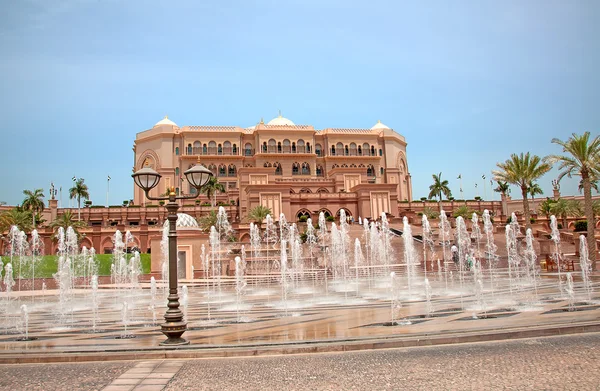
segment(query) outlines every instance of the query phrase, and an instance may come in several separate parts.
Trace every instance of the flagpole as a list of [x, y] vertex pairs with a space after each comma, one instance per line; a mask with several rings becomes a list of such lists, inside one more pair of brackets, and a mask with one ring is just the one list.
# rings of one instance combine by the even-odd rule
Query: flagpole
[[107, 178], [107, 185], [106, 202], [106, 206], [108, 209], [109, 203], [109, 187], [110, 179], [111, 179], [109, 175]]
[[485, 175], [482, 175], [483, 182], [484, 188], [484, 200], [487, 199], [487, 192], [486, 179]]

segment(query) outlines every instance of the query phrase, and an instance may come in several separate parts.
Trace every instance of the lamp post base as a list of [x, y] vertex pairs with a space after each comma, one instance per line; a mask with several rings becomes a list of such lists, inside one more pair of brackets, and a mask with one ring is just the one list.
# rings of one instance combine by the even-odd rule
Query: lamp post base
[[191, 342], [181, 337], [186, 330], [187, 330], [186, 323], [182, 321], [183, 322], [169, 322], [161, 325], [161, 331], [166, 337], [167, 335], [167, 339], [159, 344], [162, 346], [172, 346], [187, 345]]

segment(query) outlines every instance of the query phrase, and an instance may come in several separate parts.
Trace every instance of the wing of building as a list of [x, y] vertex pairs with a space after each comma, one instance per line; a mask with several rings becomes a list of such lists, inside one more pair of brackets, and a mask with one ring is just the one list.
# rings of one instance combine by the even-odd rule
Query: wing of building
[[[165, 193], [167, 188], [175, 187], [177, 193], [188, 193], [196, 191], [185, 180], [183, 172], [198, 162], [209, 168], [226, 188], [228, 193], [217, 195], [219, 202], [238, 205], [242, 219], [254, 206], [261, 204], [270, 207], [275, 217], [284, 212], [289, 220], [304, 215], [315, 219], [321, 211], [334, 217], [343, 208], [348, 216], [376, 218], [384, 212], [398, 215], [398, 201], [412, 200], [411, 178], [408, 169], [405, 138], [379, 121], [369, 129], [326, 128], [316, 129], [310, 125], [298, 125], [281, 115], [268, 122], [245, 128], [237, 126], [179, 126], [166, 117], [151, 128], [137, 134], [134, 144], [134, 171], [148, 165], [164, 176], [158, 187], [152, 190], [151, 195], [157, 196]], [[143, 192], [134, 185], [134, 202], [138, 205], [148, 204]]]

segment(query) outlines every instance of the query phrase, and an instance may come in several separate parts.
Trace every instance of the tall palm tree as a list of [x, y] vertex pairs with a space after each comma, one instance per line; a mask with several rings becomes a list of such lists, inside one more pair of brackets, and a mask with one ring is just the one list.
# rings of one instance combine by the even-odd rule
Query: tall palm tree
[[502, 181], [520, 187], [522, 193], [526, 227], [527, 229], [531, 228], [530, 213], [528, 198], [528, 189], [530, 183], [537, 180], [551, 169], [552, 165], [546, 158], [542, 158], [536, 155], [532, 155], [528, 152], [519, 154], [512, 154], [511, 158], [501, 163], [497, 163], [498, 170], [492, 172], [496, 181]]
[[56, 234], [60, 226], [66, 231], [68, 227], [72, 227], [79, 238], [80, 235], [77, 229], [87, 226], [86, 222], [78, 221], [80, 220], [75, 221], [74, 217], [70, 210], [65, 210], [62, 214], [56, 217], [56, 219], [51, 222], [49, 226], [54, 229], [54, 233], [53, 237], [56, 238]]
[[[600, 188], [598, 186], [598, 181], [596, 180], [594, 181], [590, 180], [590, 185], [592, 189], [593, 189], [598, 193], [600, 192]], [[583, 186], [583, 180], [580, 180], [578, 187], [578, 190], [580, 193], [583, 192], [584, 187]]]
[[504, 196], [507, 196], [510, 191], [510, 185], [506, 182], [497, 181], [497, 186], [494, 190], [495, 192], [499, 192], [500, 193]]
[[441, 177], [442, 173], [441, 172], [437, 175], [433, 173], [432, 177], [434, 181], [433, 184], [429, 186], [430, 192], [428, 198], [430, 199], [434, 197], [438, 197], [440, 204], [440, 210], [441, 208], [442, 194], [448, 198], [452, 196], [451, 191], [449, 187], [449, 182], [446, 180], [442, 180]]
[[547, 219], [549, 219], [552, 213], [552, 205], [557, 202], [556, 201], [547, 197], [544, 201], [539, 204], [539, 208], [538, 210], [541, 214], [545, 215]]
[[23, 194], [25, 195], [25, 199], [23, 200], [22, 205], [23, 209], [28, 210], [32, 212], [32, 227], [35, 228], [36, 224], [36, 213], [42, 212], [45, 207], [44, 202], [42, 198], [44, 198], [43, 189], [36, 189], [32, 191], [28, 190], [23, 190]]
[[81, 199], [88, 200], [89, 196], [88, 186], [84, 182], [84, 178], [80, 178], [75, 181], [74, 185], [69, 191], [70, 199], [77, 199], [78, 205], [78, 221], [80, 221], [80, 205]]
[[556, 138], [552, 139], [552, 142], [561, 146], [567, 155], [551, 155], [550, 158], [553, 162], [559, 163], [559, 171], [558, 182], [565, 176], [571, 177], [573, 175], [580, 176], [583, 185], [585, 214], [587, 222], [587, 241], [590, 258], [592, 262], [592, 270], [596, 270], [596, 262], [597, 256], [595, 234], [595, 220], [593, 210], [591, 186], [591, 182], [600, 177], [600, 136], [597, 136], [590, 140], [590, 132], [586, 132], [581, 135], [573, 133], [571, 137], [566, 141], [562, 141]]
[[550, 205], [549, 209], [551, 214], [558, 216], [562, 219], [562, 224], [563, 228], [567, 228], [567, 217], [581, 217], [583, 214], [583, 210], [579, 201], [575, 200], [568, 200], [560, 198]]
[[224, 185], [217, 180], [219, 179], [215, 176], [211, 176], [207, 182], [200, 189], [200, 194], [205, 194], [211, 201], [211, 205], [214, 209], [216, 202], [216, 194], [219, 192], [223, 193], [226, 191]]
[[16, 207], [0, 214], [0, 234], [9, 231], [13, 225], [17, 226], [20, 230], [26, 232], [30, 232], [32, 228], [31, 212], [23, 210], [21, 207]]
[[272, 213], [271, 209], [265, 206], [261, 205], [257, 205], [257, 206], [250, 210], [248, 214], [247, 218], [257, 224], [260, 230], [262, 222], [266, 219], [267, 215], [273, 214]]
[[528, 188], [528, 192], [529, 194], [532, 198], [532, 202], [534, 209], [535, 207], [535, 198], [534, 198], [537, 194], [541, 195], [543, 194], [543, 190], [541, 188], [538, 183], [532, 181], [532, 182], [529, 183]]

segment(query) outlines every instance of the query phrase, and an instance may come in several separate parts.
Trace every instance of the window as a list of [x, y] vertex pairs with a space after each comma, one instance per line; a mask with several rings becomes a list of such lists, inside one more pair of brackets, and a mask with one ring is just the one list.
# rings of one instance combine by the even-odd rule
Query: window
[[381, 157], [383, 153], [381, 148], [380, 150], [379, 148], [379, 156]]
[[208, 152], [210, 155], [214, 155], [217, 154], [217, 145], [215, 141], [210, 141], [208, 145]]
[[244, 155], [247, 156], [252, 156], [252, 145], [250, 143], [246, 143], [244, 149]]
[[278, 142], [277, 147], [278, 154], [279, 153], [283, 152], [282, 151], [282, 146], [281, 142]]
[[361, 156], [362, 154], [362, 148], [359, 144], [358, 149], [358, 155]]
[[268, 162], [265, 162], [264, 165], [264, 167], [272, 167], [272, 164]]
[[235, 144], [233, 144], [232, 151], [233, 154], [236, 155], [237, 155], [238, 151], [237, 153], [237, 145]]
[[179, 189], [178, 186], [175, 190], [177, 197], [179, 194]]
[[368, 165], [367, 168], [367, 176], [375, 176], [375, 174], [374, 167], [372, 165]]
[[368, 143], [364, 143], [362, 147], [363, 153], [364, 155], [368, 156], [369, 154], [370, 147]]
[[179, 167], [176, 167], [175, 170], [175, 175], [178, 176], [179, 176], [179, 171], [180, 173]]
[[293, 163], [292, 168], [292, 175], [297, 175], [299, 174], [299, 170], [300, 166], [299, 163]]
[[190, 144], [188, 144], [187, 149], [187, 153], [188, 155], [192, 155], [193, 153], [192, 145]]
[[310, 165], [306, 162], [305, 161], [302, 165], [302, 175], [310, 175]]
[[335, 146], [332, 145], [331, 150], [331, 155], [334, 156], [335, 156], [336, 152]]
[[217, 169], [216, 165], [212, 164], [210, 164], [207, 168], [212, 172], [215, 177], [217, 174]]
[[176, 147], [175, 150], [175, 154], [178, 155], [179, 155], [179, 147]]
[[298, 140], [297, 145], [298, 154], [299, 153], [305, 153], [305, 144], [304, 140], [300, 139], [302, 140]]
[[206, 155], [207, 153], [207, 144], [203, 144], [203, 154]]
[[225, 164], [224, 166], [223, 164], [219, 166], [219, 171], [218, 176], [226, 176], [226, 169]]
[[322, 166], [318, 165], [317, 167], [316, 165], [316, 175], [319, 176], [323, 176], [323, 170]]
[[322, 148], [321, 144], [316, 144], [315, 147], [315, 152], [317, 156], [321, 156], [322, 154]]
[[349, 149], [348, 145], [345, 145], [344, 150], [345, 155], [348, 156], [349, 154]]
[[232, 153], [231, 147], [231, 143], [228, 141], [227, 141], [223, 144], [223, 148], [224, 154], [229, 155]]
[[223, 151], [223, 148], [221, 144], [218, 144], [218, 152], [216, 152], [220, 155], [222, 155]]
[[190, 184], [189, 189], [190, 194], [195, 195], [197, 193], [197, 189], [193, 186], [192, 187]]
[[233, 165], [229, 165], [228, 170], [228, 176], [236, 176], [236, 166], [232, 164]]
[[274, 165], [275, 168], [276, 166], [275, 175], [282, 175], [282, 168], [280, 163], [276, 162]]
[[263, 144], [263, 153], [266, 153], [267, 151], [267, 144], [265, 141]]
[[382, 166], [380, 169], [380, 174], [383, 175], [384, 173], [384, 169]]
[[292, 142], [292, 153], [296, 153], [296, 143], [294, 142]]
[[375, 153], [375, 147], [373, 146], [371, 146], [371, 156], [376, 156]]

